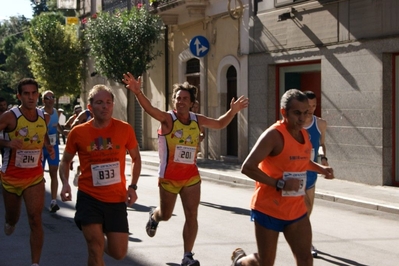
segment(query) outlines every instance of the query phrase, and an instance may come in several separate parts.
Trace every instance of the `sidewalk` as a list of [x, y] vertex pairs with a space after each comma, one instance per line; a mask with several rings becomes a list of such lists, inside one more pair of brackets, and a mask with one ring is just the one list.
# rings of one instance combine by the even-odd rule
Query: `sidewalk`
[[[330, 180], [319, 178], [316, 185], [316, 198], [331, 201], [387, 212], [399, 214], [399, 188], [386, 186], [372, 186], [338, 179]], [[228, 182], [251, 186], [254, 186], [254, 181], [240, 173], [240, 164], [227, 163], [210, 160], [203, 160], [199, 159], [197, 163], [199, 167], [201, 176], [204, 180], [209, 179], [222, 182]], [[143, 167], [158, 167], [159, 159], [157, 151], [141, 151], [142, 163]]]

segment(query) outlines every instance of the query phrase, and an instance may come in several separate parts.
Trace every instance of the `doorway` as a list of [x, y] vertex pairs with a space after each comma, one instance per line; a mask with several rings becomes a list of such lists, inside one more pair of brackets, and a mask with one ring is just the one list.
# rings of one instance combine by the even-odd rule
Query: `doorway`
[[[226, 145], [227, 147], [227, 156], [238, 156], [238, 119], [236, 114], [231, 122], [227, 127]], [[230, 108], [230, 103], [232, 98], [237, 99], [237, 72], [234, 66], [230, 66], [227, 71], [226, 75], [227, 83], [227, 95], [226, 104], [227, 112]]]
[[200, 62], [198, 59], [194, 58], [189, 60], [188, 60], [186, 64], [186, 81], [191, 85], [195, 86], [197, 89], [197, 94], [196, 99], [199, 101], [200, 105], [200, 113], [203, 112], [203, 108], [201, 108], [202, 104], [201, 103], [200, 82]]
[[292, 64], [279, 65], [276, 70], [278, 83], [277, 84], [277, 90], [278, 94], [276, 108], [277, 119], [280, 119], [280, 100], [282, 95], [288, 90], [294, 88], [304, 91], [308, 90], [312, 91], [316, 94], [317, 100], [317, 107], [314, 114], [319, 117], [321, 117], [321, 65], [319, 61], [315, 62]]

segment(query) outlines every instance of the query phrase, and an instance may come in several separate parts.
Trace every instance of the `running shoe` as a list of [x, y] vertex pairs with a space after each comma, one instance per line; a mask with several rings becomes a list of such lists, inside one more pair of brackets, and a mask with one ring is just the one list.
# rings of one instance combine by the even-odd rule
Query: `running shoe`
[[15, 226], [12, 226], [7, 223], [5, 223], [4, 227], [4, 231], [7, 236], [11, 235], [14, 231], [15, 230]]
[[51, 203], [50, 207], [49, 208], [50, 213], [54, 213], [58, 211], [60, 208], [57, 204], [58, 203]]
[[191, 253], [188, 253], [190, 254], [186, 254], [182, 260], [181, 266], [200, 266], [200, 265], [199, 261], [194, 259], [193, 256], [195, 254]]
[[153, 214], [155, 210], [156, 209], [152, 208], [149, 213], [149, 219], [146, 225], [146, 231], [148, 236], [153, 237], [155, 236], [158, 225], [158, 221], [157, 223], [152, 217]]
[[318, 255], [318, 250], [312, 245], [311, 249], [311, 253], [314, 258], [316, 258]]
[[236, 248], [233, 252], [231, 258], [232, 262], [232, 266], [236, 266], [236, 264], [238, 261], [240, 259], [246, 256], [246, 255], [243, 249], [239, 248]]

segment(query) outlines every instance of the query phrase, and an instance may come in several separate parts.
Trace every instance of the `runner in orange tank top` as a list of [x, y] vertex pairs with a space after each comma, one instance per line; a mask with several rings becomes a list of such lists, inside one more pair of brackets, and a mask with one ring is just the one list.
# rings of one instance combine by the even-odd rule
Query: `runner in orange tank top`
[[244, 162], [242, 168], [243, 173], [256, 181], [255, 191], [251, 201], [251, 218], [254, 220], [258, 252], [247, 256], [243, 250], [238, 247], [232, 254], [233, 265], [259, 265], [266, 266], [274, 264], [279, 233], [283, 232], [286, 239], [292, 250], [297, 265], [313, 265], [313, 258], [310, 251], [312, 234], [306, 207], [304, 200], [306, 180], [306, 170], [312, 170], [323, 174], [329, 179], [334, 178], [332, 168], [315, 163], [311, 159], [311, 145], [307, 131], [303, 127], [308, 112], [308, 99], [304, 93], [295, 89], [290, 89], [281, 98], [281, 112], [283, 119], [270, 127], [260, 136], [254, 147]]

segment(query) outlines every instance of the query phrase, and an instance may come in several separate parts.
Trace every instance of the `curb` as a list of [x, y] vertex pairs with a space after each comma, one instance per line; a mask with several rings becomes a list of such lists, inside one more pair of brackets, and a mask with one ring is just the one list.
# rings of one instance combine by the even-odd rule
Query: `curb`
[[[315, 198], [329, 201], [344, 204], [365, 208], [373, 210], [385, 212], [399, 215], [399, 208], [395, 206], [357, 199], [343, 196], [335, 195], [330, 192], [316, 190], [315, 194]], [[227, 183], [231, 183], [235, 184], [248, 186], [253, 187], [255, 182], [251, 179], [243, 178], [231, 175], [223, 174], [216, 170], [212, 170], [206, 169], [199, 167], [199, 171], [202, 179], [204, 179], [216, 182]], [[160, 165], [156, 162], [142, 160], [142, 166], [144, 167], [149, 166], [153, 167], [157, 167]]]
[[[315, 191], [315, 198], [334, 202], [344, 204], [350, 205], [393, 214], [399, 214], [399, 207], [374, 201], [375, 202], [361, 199], [357, 199], [353, 197], [344, 196], [320, 189]], [[226, 184], [245, 185], [243, 186], [253, 187], [255, 182], [248, 178], [244, 178], [233, 174], [229, 175], [229, 174], [222, 173], [218, 170], [211, 169], [199, 167], [199, 171], [202, 179], [205, 179], [210, 181], [219, 182]], [[154, 160], [147, 160], [142, 157], [142, 167], [153, 168], [158, 168], [159, 164], [158, 157], [154, 156]], [[127, 164], [132, 162], [130, 158], [127, 154], [126, 159]]]
[[[319, 192], [316, 189], [315, 198], [354, 206], [379, 211], [395, 214], [399, 214], [399, 208], [391, 205], [357, 199], [343, 196], [335, 195], [330, 192], [320, 190]], [[199, 171], [202, 179], [204, 179], [217, 182], [238, 184], [253, 187], [255, 182], [251, 179], [243, 178], [226, 174], [222, 174], [218, 171], [205, 169], [199, 167]], [[142, 161], [142, 165], [149, 165], [154, 167], [158, 167], [158, 163], [146, 161]]]

